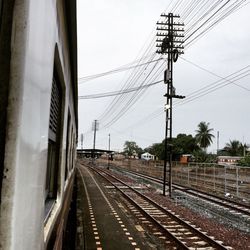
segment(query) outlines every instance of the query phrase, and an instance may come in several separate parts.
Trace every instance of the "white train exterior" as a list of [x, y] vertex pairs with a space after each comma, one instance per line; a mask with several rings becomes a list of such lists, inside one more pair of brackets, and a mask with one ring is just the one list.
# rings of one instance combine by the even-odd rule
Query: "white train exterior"
[[76, 10], [76, 0], [0, 0], [0, 140], [0, 189], [1, 193], [0, 214], [0, 250], [19, 250], [60, 249], [62, 245], [62, 238], [67, 220], [68, 206], [71, 199], [75, 170], [77, 127], [77, 59]]

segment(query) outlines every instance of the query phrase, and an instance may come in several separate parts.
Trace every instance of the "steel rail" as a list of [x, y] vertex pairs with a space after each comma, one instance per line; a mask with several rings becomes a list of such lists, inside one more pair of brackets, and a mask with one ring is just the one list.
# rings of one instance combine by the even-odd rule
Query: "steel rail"
[[[250, 210], [250, 206], [249, 206], [226, 199], [224, 199], [221, 197], [211, 194], [206, 193], [206, 192], [187, 187], [179, 184], [173, 184], [173, 187], [176, 189], [189, 194], [200, 198], [217, 204], [222, 206], [236, 211], [243, 214], [250, 216], [250, 212], [243, 209], [245, 209]], [[155, 177], [150, 176], [145, 174], [141, 174], [130, 170], [125, 170], [125, 171], [141, 177], [146, 178], [157, 183], [162, 184], [163, 182], [162, 180]], [[235, 206], [228, 204], [229, 203], [234, 204]], [[228, 203], [226, 205], [225, 201], [226, 202]], [[214, 198], [209, 198], [212, 197]], [[240, 207], [235, 207], [238, 206]], [[238, 208], [241, 207], [243, 208]]]
[[107, 178], [101, 173], [98, 171], [100, 171], [104, 173], [122, 184], [153, 205], [158, 209], [173, 219], [187, 228], [202, 239], [217, 249], [226, 250], [227, 248], [211, 238], [210, 237], [199, 230], [195, 228], [186, 222], [170, 212], [160, 205], [135, 189], [116, 177], [107, 172], [100, 169], [93, 168], [91, 167], [94, 171], [104, 178], [110, 183], [118, 190], [137, 207], [148, 217], [173, 239], [178, 244], [181, 249], [189, 249], [189, 247], [178, 239], [170, 232], [160, 223], [156, 220], [149, 214], [130, 197], [122, 190], [115, 184]]

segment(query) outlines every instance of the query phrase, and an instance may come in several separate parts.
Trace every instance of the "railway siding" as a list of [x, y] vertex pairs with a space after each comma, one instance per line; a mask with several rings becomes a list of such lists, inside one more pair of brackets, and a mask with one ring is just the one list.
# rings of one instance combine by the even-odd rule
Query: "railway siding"
[[[208, 194], [204, 192], [185, 188], [185, 186], [176, 185], [173, 185], [175, 191], [173, 194], [176, 204], [181, 204], [197, 212], [202, 213], [206, 213], [207, 216], [215, 218], [219, 221], [231, 227], [234, 227], [242, 231], [249, 233], [250, 229], [250, 207], [246, 205], [239, 204], [235, 202]], [[151, 177], [147, 175], [141, 174], [136, 172], [128, 171], [129, 174], [138, 180], [142, 179], [144, 183], [146, 180], [152, 183], [158, 183], [158, 188], [162, 185], [162, 181], [157, 178]]]
[[[137, 186], [141, 185], [148, 188], [141, 188], [141, 191], [147, 193], [147, 195], [161, 204], [165, 207], [175, 212], [188, 223], [189, 223], [201, 229], [202, 232], [206, 232], [210, 235], [214, 235], [228, 246], [232, 246], [233, 249], [249, 249], [250, 243], [250, 234], [237, 230], [232, 227], [234, 223], [222, 224], [223, 220], [223, 217], [222, 215], [220, 219], [213, 217], [206, 212], [207, 205], [203, 206], [199, 211], [192, 208], [192, 202], [194, 201], [190, 201], [186, 194], [177, 193], [177, 195], [186, 198], [182, 200], [175, 201], [161, 195], [162, 184], [158, 184], [151, 181], [147, 178], [141, 177], [135, 177], [134, 174], [126, 174], [127, 170], [126, 167], [117, 168], [113, 165], [114, 166], [110, 166], [110, 172], [118, 175], [122, 175], [123, 178], [130, 178], [130, 183], [132, 178], [137, 184]], [[239, 216], [238, 221], [240, 226], [240, 221], [249, 223], [248, 215], [237, 215], [237, 212], [234, 211], [234, 216]], [[154, 233], [159, 236], [159, 239], [166, 237], [156, 230]], [[147, 171], [140, 171], [140, 169], [136, 169], [135, 175]], [[145, 222], [141, 224], [142, 226], [149, 225], [154, 231], [154, 228], [148, 223]], [[228, 213], [228, 219], [231, 219], [230, 213], [231, 213], [230, 209], [226, 209]], [[135, 217], [137, 213], [138, 218], [144, 217], [137, 211]], [[190, 207], [186, 206], [185, 202], [190, 202]], [[190, 188], [181, 188], [185, 190], [190, 190]], [[214, 209], [213, 205], [211, 205], [211, 209]], [[221, 210], [223, 216], [223, 212], [223, 208]], [[242, 206], [238, 206], [239, 208]]]
[[[194, 226], [187, 223], [181, 219], [180, 219], [178, 215], [174, 215], [174, 212], [165, 209], [151, 200], [134, 189], [129, 187], [125, 190], [120, 189], [118, 185], [127, 185], [125, 183], [119, 180], [115, 177], [105, 172], [100, 173], [100, 169], [98, 169], [99, 174], [106, 178], [105, 174], [114, 179], [113, 181], [111, 181], [120, 192], [148, 219], [148, 223], [152, 223], [162, 231], [163, 235], [162, 235], [157, 232], [161, 237], [166, 237], [169, 239], [164, 243], [170, 242], [170, 244], [176, 244], [179, 248], [184, 249], [199, 249], [205, 247], [211, 249], [230, 249], [232, 248], [223, 246], [222, 242], [217, 241], [207, 235]], [[114, 180], [120, 182], [120, 184], [115, 184]], [[94, 171], [97, 171], [96, 167]], [[167, 248], [170, 246], [166, 246]]]

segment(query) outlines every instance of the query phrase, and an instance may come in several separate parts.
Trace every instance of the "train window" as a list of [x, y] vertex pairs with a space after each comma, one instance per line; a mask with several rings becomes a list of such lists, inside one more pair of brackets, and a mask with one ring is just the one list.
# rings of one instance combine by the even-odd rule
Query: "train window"
[[70, 111], [68, 111], [68, 115], [67, 130], [66, 148], [66, 153], [65, 168], [65, 181], [67, 178], [69, 167], [69, 152], [70, 144], [69, 146], [70, 142], [70, 126], [71, 120]]
[[73, 160], [72, 162], [73, 156], [73, 141], [74, 137], [73, 128], [72, 126], [71, 136], [70, 151], [70, 167], [69, 165], [70, 169], [69, 167], [70, 171], [73, 167]]
[[46, 200], [47, 201], [55, 200], [57, 195], [58, 185], [58, 173], [59, 161], [60, 139], [60, 131], [62, 104], [62, 92], [58, 78], [55, 70], [52, 84], [51, 101], [50, 108], [49, 129], [48, 152], [47, 163], [46, 184], [45, 188]]
[[73, 167], [73, 153], [74, 147], [73, 143], [74, 135], [72, 130], [72, 134], [71, 147], [71, 153], [70, 166], [71, 170]]
[[[8, 98], [10, 83], [10, 70], [11, 52], [10, 54], [11, 49], [11, 45], [12, 23], [11, 21], [13, 16], [13, 3], [9, 3], [8, 1], [4, 1], [0, 0], [0, 205], [1, 203], [1, 196], [2, 184], [4, 176], [4, 168], [5, 146], [6, 140], [7, 114]], [[3, 10], [3, 2], [4, 2], [9, 4], [5, 4], [5, 8]]]
[[0, 30], [1, 32], [2, 18], [2, 14], [3, 6], [3, 2], [4, 1], [0, 0]]
[[73, 147], [72, 160], [72, 169], [74, 166], [75, 161], [75, 157], [76, 147], [75, 149], [76, 141], [76, 137], [74, 133], [73, 140]]

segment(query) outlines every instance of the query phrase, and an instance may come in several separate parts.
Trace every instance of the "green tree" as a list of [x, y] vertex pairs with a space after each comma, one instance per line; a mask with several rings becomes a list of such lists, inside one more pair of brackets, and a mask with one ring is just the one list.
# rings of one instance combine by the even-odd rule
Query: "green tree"
[[244, 156], [244, 153], [248, 147], [246, 144], [242, 144], [240, 141], [236, 140], [232, 140], [231, 142], [231, 139], [229, 143], [226, 143], [226, 147], [225, 145], [224, 150], [231, 156]]
[[123, 152], [129, 156], [133, 156], [135, 152], [137, 155], [138, 153], [139, 158], [142, 152], [143, 152], [141, 148], [135, 143], [137, 142], [131, 141], [125, 141], [124, 146]]
[[[198, 146], [195, 138], [191, 135], [182, 134], [178, 134], [177, 137], [172, 139], [172, 146], [173, 144], [172, 150], [173, 160], [179, 160], [180, 155], [185, 154], [193, 154], [194, 151], [200, 150], [199, 146]], [[164, 140], [160, 143], [156, 143], [143, 150], [157, 156], [160, 160], [164, 160], [165, 146], [165, 140]]]
[[247, 155], [242, 159], [239, 161], [238, 165], [243, 166], [250, 167], [250, 154]]
[[195, 158], [195, 161], [198, 162], [211, 163], [215, 163], [216, 161], [216, 155], [212, 154], [208, 154], [204, 151], [200, 150], [201, 151], [195, 151], [193, 154]]
[[149, 152], [150, 154], [155, 155], [158, 159], [163, 160], [164, 158], [164, 141], [160, 143], [155, 143], [148, 147], [144, 149], [145, 152]]
[[248, 146], [245, 142], [244, 145], [242, 142], [240, 148], [240, 149], [242, 153], [242, 157], [243, 155], [245, 157], [247, 152], [249, 148], [249, 144]]
[[196, 131], [196, 135], [195, 137], [199, 146], [206, 152], [207, 147], [211, 145], [212, 141], [212, 138], [214, 138], [214, 136], [211, 132], [214, 130], [210, 128], [209, 127], [210, 124], [203, 121], [198, 124], [198, 129]]
[[191, 135], [182, 134], [178, 134], [176, 138], [173, 138], [172, 142], [173, 146], [172, 153], [173, 151], [173, 158], [174, 160], [178, 160], [179, 156], [183, 154], [193, 154], [193, 152], [200, 150], [195, 138]]

